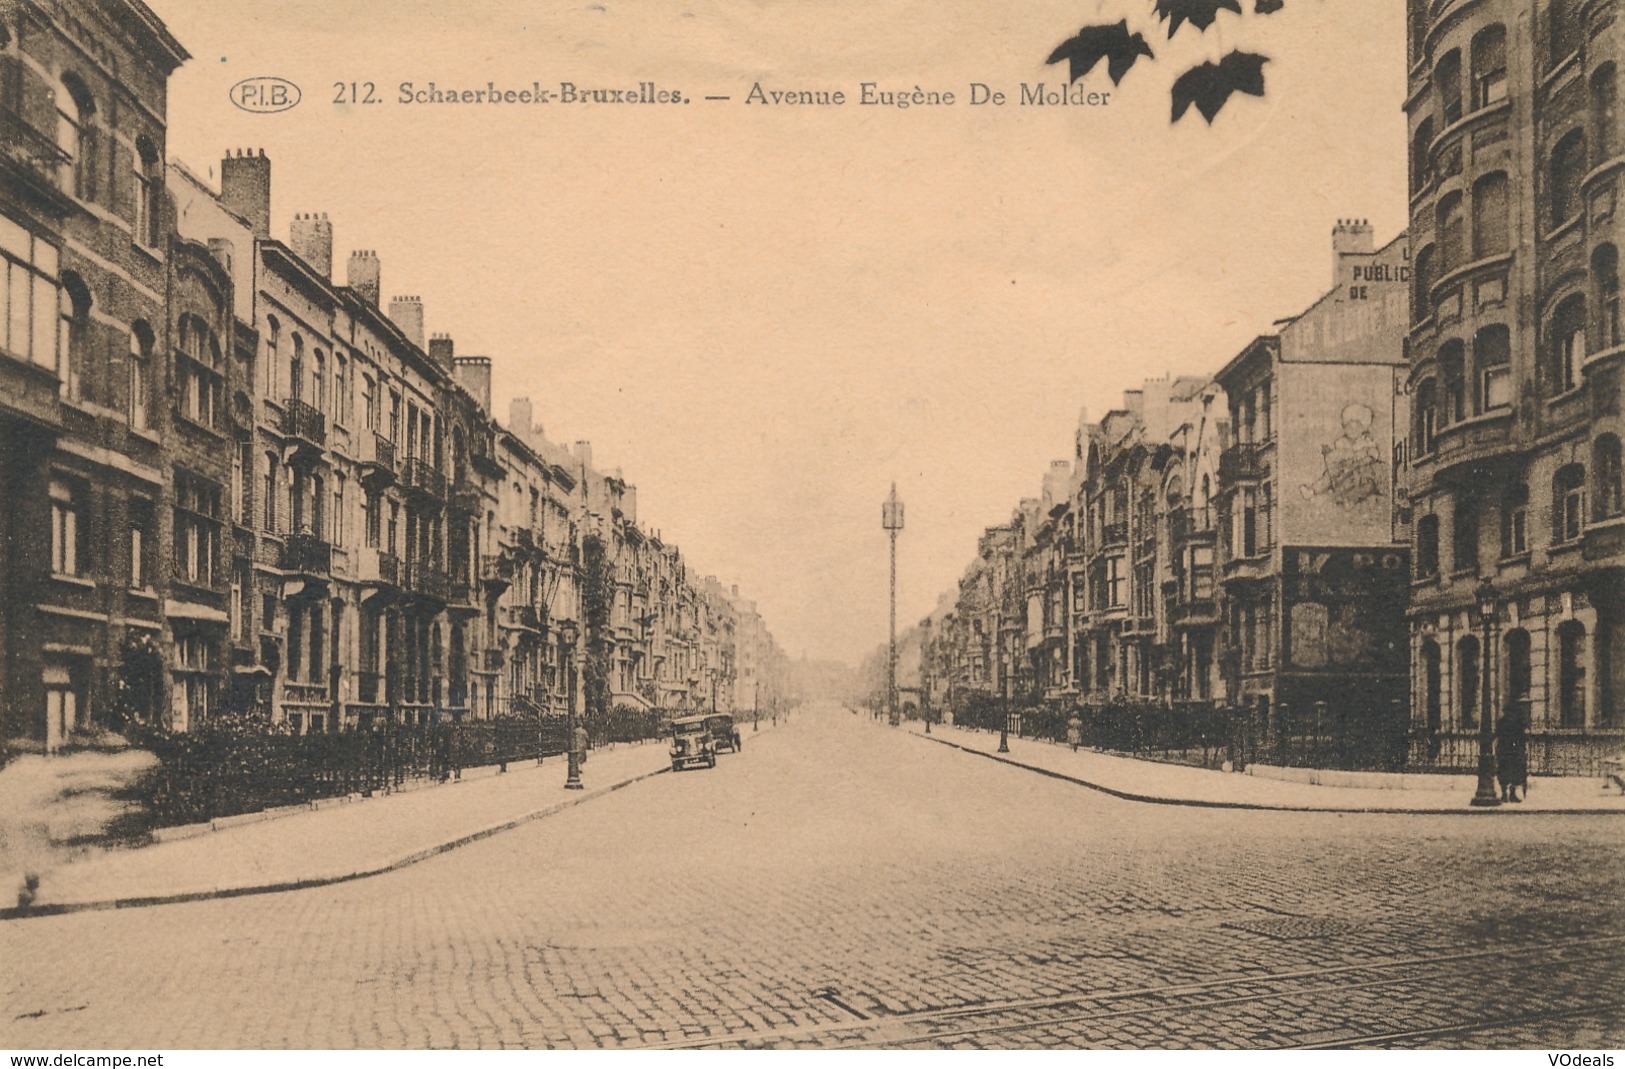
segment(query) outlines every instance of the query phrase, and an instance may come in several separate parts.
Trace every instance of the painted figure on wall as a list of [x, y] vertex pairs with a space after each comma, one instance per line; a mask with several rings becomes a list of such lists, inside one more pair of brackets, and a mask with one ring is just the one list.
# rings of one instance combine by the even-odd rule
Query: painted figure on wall
[[1306, 500], [1326, 495], [1341, 508], [1350, 509], [1382, 501], [1386, 472], [1380, 451], [1371, 430], [1374, 419], [1373, 409], [1363, 403], [1353, 402], [1343, 407], [1339, 416], [1344, 433], [1333, 442], [1321, 446], [1324, 471], [1314, 483], [1300, 485], [1300, 492]]

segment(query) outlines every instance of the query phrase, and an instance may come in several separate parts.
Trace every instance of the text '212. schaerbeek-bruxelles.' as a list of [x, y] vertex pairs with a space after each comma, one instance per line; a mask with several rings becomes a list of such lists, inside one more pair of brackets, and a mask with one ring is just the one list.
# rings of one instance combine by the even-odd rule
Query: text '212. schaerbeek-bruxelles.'
[[[862, 81], [851, 87], [780, 86], [756, 80], [743, 94], [717, 91], [697, 98], [712, 103], [738, 102], [748, 106], [792, 108], [881, 107], [903, 110], [914, 108], [1032, 106], [1068, 106], [1103, 107], [1112, 104], [1113, 91], [1087, 89], [1081, 85], [1048, 82], [1020, 83], [1013, 89], [973, 81], [960, 88], [929, 87], [918, 84], [896, 85], [875, 81]], [[588, 106], [689, 104], [697, 97], [679, 88], [648, 80], [629, 85], [609, 87], [593, 86], [567, 81], [545, 84], [537, 81], [524, 86], [504, 86], [491, 81], [479, 87], [407, 81], [399, 83], [394, 102], [404, 105], [539, 105]], [[385, 99], [367, 82], [335, 82], [335, 104], [383, 103]]]

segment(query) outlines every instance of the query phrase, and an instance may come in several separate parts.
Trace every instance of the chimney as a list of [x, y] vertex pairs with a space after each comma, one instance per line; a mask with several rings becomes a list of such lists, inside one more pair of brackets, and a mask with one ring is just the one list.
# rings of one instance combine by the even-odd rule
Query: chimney
[[531, 402], [528, 397], [521, 397], [511, 400], [509, 414], [509, 429], [522, 441], [529, 443], [532, 432], [533, 411]]
[[[454, 367], [456, 380], [480, 406], [482, 412], [488, 414], [491, 410], [491, 379], [492, 363], [490, 357], [476, 356], [455, 357]], [[450, 339], [446, 337], [445, 341], [449, 349]], [[431, 339], [431, 345], [440, 339]]]
[[270, 223], [271, 165], [262, 148], [256, 156], [252, 150], [243, 149], [228, 153], [222, 161], [221, 176], [221, 200], [227, 208], [247, 222], [255, 238], [270, 238]]
[[389, 305], [388, 316], [410, 341], [421, 350], [424, 345], [424, 311], [421, 298], [417, 296], [399, 296], [392, 299]]
[[454, 344], [452, 337], [448, 334], [441, 333], [430, 336], [428, 347], [428, 355], [435, 361], [448, 370], [453, 370], [455, 361]]
[[1332, 233], [1334, 268], [1333, 287], [1342, 287], [1345, 283], [1344, 260], [1350, 256], [1369, 256], [1375, 253], [1374, 231], [1368, 219], [1339, 219]]
[[325, 213], [304, 213], [295, 215], [290, 228], [290, 246], [293, 252], [326, 279], [331, 277], [333, 236], [332, 225]]
[[592, 447], [590, 441], [578, 440], [576, 444], [576, 455], [584, 475], [592, 470]]
[[367, 302], [377, 308], [381, 297], [381, 264], [376, 252], [372, 250], [355, 250], [350, 255], [347, 268], [347, 285], [354, 290]]

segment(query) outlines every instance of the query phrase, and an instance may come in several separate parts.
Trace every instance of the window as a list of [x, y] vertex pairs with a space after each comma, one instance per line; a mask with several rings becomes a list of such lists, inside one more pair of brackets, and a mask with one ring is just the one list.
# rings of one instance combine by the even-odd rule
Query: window
[[129, 585], [131, 589], [144, 589], [151, 584], [152, 578], [150, 557], [154, 549], [152, 526], [154, 511], [152, 502], [141, 499], [130, 499], [129, 543]]
[[1106, 608], [1120, 608], [1126, 605], [1124, 590], [1123, 558], [1113, 556], [1106, 559], [1106, 585], [1107, 599]]
[[58, 477], [50, 480], [49, 493], [51, 505], [51, 569], [53, 574], [68, 576], [80, 576], [87, 563], [87, 526], [84, 521], [84, 487], [76, 481]]
[[87, 201], [95, 200], [98, 149], [97, 133], [93, 121], [96, 110], [95, 102], [82, 82], [73, 74], [63, 76], [61, 89], [56, 93], [57, 117], [57, 144], [67, 159], [64, 175], [64, 192]]
[[1581, 728], [1585, 726], [1586, 695], [1585, 634], [1584, 626], [1579, 621], [1570, 619], [1557, 627], [1558, 651], [1559, 722], [1563, 728]]
[[278, 364], [279, 360], [280, 324], [274, 316], [267, 316], [265, 367], [265, 394], [272, 397], [277, 395], [276, 387], [279, 370]]
[[150, 328], [145, 321], [138, 320], [132, 326], [129, 342], [128, 372], [129, 423], [135, 429], [146, 429], [149, 425], [149, 397], [153, 336]]
[[177, 637], [176, 652], [178, 668], [175, 673], [175, 727], [179, 730], [186, 730], [195, 722], [203, 721], [208, 717], [211, 705], [210, 676], [212, 653], [209, 643], [203, 638], [195, 635], [185, 635]]
[[1468, 496], [1456, 501], [1453, 514], [1452, 543], [1452, 568], [1455, 573], [1476, 572], [1479, 564], [1478, 535], [1478, 511], [1476, 501]]
[[376, 432], [378, 428], [378, 414], [376, 406], [375, 384], [373, 378], [369, 375], [363, 374], [361, 378], [361, 402], [364, 424], [367, 429]]
[[349, 424], [348, 361], [342, 354], [335, 354], [334, 385], [334, 422]]
[[330, 539], [335, 546], [342, 547], [345, 543], [345, 532], [347, 516], [345, 512], [345, 503], [347, 478], [343, 471], [335, 474], [333, 494], [332, 514], [330, 526]]
[[1584, 298], [1575, 293], [1562, 301], [1553, 316], [1548, 334], [1547, 379], [1552, 392], [1560, 393], [1575, 389], [1579, 383], [1580, 369], [1586, 355], [1586, 311]]
[[42, 675], [46, 712], [46, 753], [55, 753], [79, 726], [79, 687], [74, 678], [75, 674], [67, 665], [48, 661], [44, 667]]
[[1461, 119], [1463, 112], [1461, 77], [1461, 56], [1459, 51], [1451, 51], [1440, 59], [1435, 69], [1434, 83], [1439, 97], [1444, 127]]
[[1579, 45], [1579, 27], [1573, 0], [1551, 0], [1547, 20], [1549, 55], [1549, 67], [1555, 67], [1573, 53]]
[[398, 391], [390, 390], [389, 428], [388, 439], [393, 443], [400, 443], [401, 405], [401, 396]]
[[1618, 124], [1616, 67], [1610, 63], [1599, 68], [1593, 76], [1590, 85], [1592, 130], [1594, 166], [1601, 166], [1618, 151]]
[[1424, 678], [1425, 716], [1427, 731], [1436, 734], [1442, 729], [1442, 685], [1441, 654], [1438, 644], [1430, 639], [1424, 641], [1421, 650]]
[[288, 398], [295, 401], [302, 400], [304, 395], [304, 389], [303, 378], [305, 370], [304, 365], [304, 342], [301, 335], [295, 332], [292, 336], [292, 351], [289, 362]]
[[1609, 349], [1625, 343], [1625, 335], [1622, 331], [1618, 256], [1617, 247], [1611, 244], [1603, 244], [1596, 249], [1592, 257], [1592, 276], [1597, 296], [1598, 341], [1601, 349]]
[[136, 140], [136, 153], [132, 166], [134, 201], [134, 216], [132, 230], [134, 240], [147, 247], [155, 247], [160, 243], [162, 235], [161, 210], [164, 183], [159, 153], [147, 137], [143, 135]]
[[1441, 347], [1438, 358], [1442, 371], [1444, 386], [1444, 423], [1451, 424], [1459, 422], [1466, 417], [1466, 388], [1464, 346], [1460, 340], [1451, 340]]
[[62, 278], [62, 286], [58, 296], [58, 334], [57, 349], [60, 354], [58, 372], [63, 396], [72, 399], [80, 398], [80, 369], [87, 364], [90, 316], [92, 301], [88, 288], [76, 273], [66, 271]]
[[1501, 515], [1501, 557], [1510, 558], [1524, 554], [1527, 550], [1527, 522], [1528, 490], [1526, 484], [1518, 483], [1508, 488], [1503, 497]]
[[1550, 227], [1556, 229], [1578, 214], [1582, 206], [1581, 185], [1586, 168], [1586, 153], [1585, 134], [1580, 130], [1574, 130], [1562, 138], [1553, 150], [1549, 170], [1549, 180], [1551, 212]]
[[9, 219], [0, 216], [0, 347], [15, 357], [55, 371], [58, 367], [57, 288], [58, 248], [35, 237]]
[[1484, 108], [1504, 100], [1507, 94], [1507, 81], [1506, 32], [1504, 27], [1498, 24], [1487, 27], [1476, 35], [1471, 44], [1474, 108]]
[[1507, 175], [1502, 171], [1483, 176], [1474, 186], [1473, 205], [1473, 226], [1474, 258], [1481, 259], [1510, 252], [1510, 224]]
[[1580, 464], [1569, 464], [1559, 469], [1553, 480], [1553, 502], [1552, 513], [1553, 545], [1572, 543], [1580, 538], [1583, 527], [1583, 500], [1584, 470]]
[[1478, 638], [1468, 635], [1459, 640], [1456, 647], [1457, 669], [1457, 708], [1461, 730], [1472, 730], [1476, 728], [1480, 692], [1482, 685], [1480, 673], [1480, 652]]
[[1480, 330], [1474, 340], [1474, 358], [1477, 371], [1478, 403], [1480, 412], [1488, 412], [1498, 408], [1509, 407], [1512, 401], [1509, 332], [1504, 325], [1491, 325]]
[[210, 587], [215, 585], [219, 546], [221, 487], [207, 480], [177, 472], [175, 486], [176, 497], [174, 534], [175, 572], [177, 578], [199, 586]]
[[267, 452], [265, 456], [264, 476], [261, 491], [262, 528], [266, 533], [274, 534], [278, 533], [278, 512], [277, 505], [280, 480], [280, 463], [275, 453]]
[[1432, 315], [1431, 291], [1436, 275], [1436, 249], [1432, 246], [1427, 246], [1417, 254], [1414, 264], [1414, 287], [1412, 308], [1413, 320], [1417, 322], [1423, 321]]
[[1427, 186], [1431, 176], [1430, 151], [1434, 133], [1433, 121], [1430, 116], [1420, 122], [1413, 136], [1410, 159], [1411, 177], [1411, 191], [1414, 195]]
[[219, 344], [214, 332], [200, 317], [188, 314], [179, 317], [176, 368], [181, 414], [193, 423], [207, 427], [215, 427], [220, 416], [223, 400], [224, 381]]
[[1416, 575], [1418, 579], [1429, 579], [1437, 576], [1439, 569], [1439, 523], [1437, 515], [1429, 514], [1419, 518], [1416, 530], [1417, 547], [1416, 560]]
[[1460, 267], [1467, 262], [1466, 234], [1461, 193], [1451, 193], [1442, 199], [1437, 210], [1437, 238], [1440, 273], [1447, 273]]
[[375, 496], [367, 497], [365, 508], [365, 543], [368, 548], [378, 549], [380, 541], [381, 511], [381, 498]]
[[253, 454], [253, 444], [251, 439], [243, 439], [237, 443], [233, 464], [233, 497], [234, 507], [233, 518], [235, 522], [246, 526], [252, 523], [252, 510], [253, 496], [252, 489], [254, 465]]
[[1625, 499], [1622, 495], [1622, 456], [1620, 439], [1612, 434], [1602, 434], [1593, 442], [1593, 519], [1600, 521], [1615, 518], [1625, 514]]

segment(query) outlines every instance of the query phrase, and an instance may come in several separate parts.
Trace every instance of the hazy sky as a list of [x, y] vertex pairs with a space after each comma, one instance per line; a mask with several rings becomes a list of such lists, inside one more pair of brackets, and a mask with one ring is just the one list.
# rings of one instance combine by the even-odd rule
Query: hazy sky
[[[682, 546], [692, 566], [740, 583], [789, 652], [856, 660], [885, 637], [887, 557], [879, 506], [894, 478], [909, 511], [899, 553], [899, 621], [917, 621], [960, 576], [983, 526], [1004, 521], [1054, 458], [1068, 457], [1080, 408], [1097, 417], [1146, 375], [1212, 372], [1276, 319], [1299, 312], [1331, 284], [1330, 230], [1339, 216], [1370, 217], [1382, 242], [1404, 226], [1403, 5], [1385, 0], [1291, 0], [1273, 17], [1225, 15], [1205, 38], [1186, 26], [1171, 43], [1144, 0], [862, 2], [714, 0], [584, 3], [298, 0], [148, 0], [194, 57], [172, 80], [169, 151], [206, 175], [227, 147], [262, 147], [273, 160], [273, 232], [284, 239], [293, 212], [329, 212], [339, 266], [353, 247], [379, 250], [387, 295], [422, 295], [430, 331], [452, 333], [460, 353], [492, 356], [498, 416], [513, 396], [529, 395], [550, 438], [592, 440], [599, 467], [619, 467], [639, 489], [640, 519]], [[1043, 59], [1082, 24], [1128, 17], [1159, 54], [1112, 87], [1103, 64], [1082, 83], [1113, 95], [1105, 107], [1020, 107], [1020, 85], [1065, 79]], [[690, 105], [399, 105], [399, 82], [482, 89], [491, 80], [506, 88], [655, 84], [684, 91]], [[1237, 97], [1210, 129], [1194, 112], [1170, 127], [1168, 87], [1179, 70], [1238, 46], [1269, 54], [1267, 98]], [[244, 114], [227, 99], [233, 82], [273, 74], [302, 86], [303, 103], [278, 115]], [[955, 92], [954, 107], [900, 109], [858, 104], [859, 83]], [[768, 89], [842, 89], [843, 107], [765, 107], [743, 103], [755, 80]], [[335, 83], [372, 81], [383, 104], [335, 106]], [[1008, 94], [1004, 107], [965, 104], [973, 80]]]

